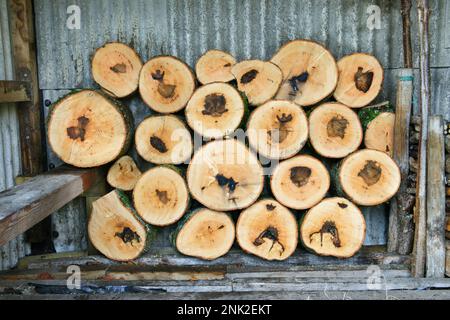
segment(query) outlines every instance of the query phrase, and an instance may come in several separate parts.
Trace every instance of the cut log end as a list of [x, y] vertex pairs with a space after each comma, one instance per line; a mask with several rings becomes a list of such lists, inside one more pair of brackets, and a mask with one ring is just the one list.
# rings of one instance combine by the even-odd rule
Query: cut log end
[[272, 57], [271, 62], [279, 66], [283, 74], [283, 81], [275, 99], [292, 100], [301, 106], [309, 106], [317, 103], [331, 95], [335, 88], [338, 80], [338, 69], [334, 58], [328, 50], [319, 44], [312, 41], [304, 40], [295, 40], [289, 42], [280, 48], [278, 52]]
[[245, 251], [267, 260], [284, 260], [293, 254], [296, 248], [298, 240], [298, 232], [297, 223], [294, 215], [285, 207], [276, 201], [271, 199], [265, 199], [259, 201], [242, 212], [239, 217], [236, 228], [236, 234], [237, 240], [241, 248]]
[[115, 97], [120, 98], [128, 96], [137, 90], [139, 79], [139, 74], [143, 65], [141, 59], [133, 49], [122, 43], [108, 43], [96, 51], [93, 57], [91, 66], [92, 70], [92, 74], [94, 81], [100, 85], [105, 92]]
[[206, 260], [211, 260], [216, 259], [226, 254], [233, 245], [235, 237], [235, 228], [234, 223], [228, 214], [214, 211], [204, 208], [195, 211], [188, 216], [181, 222], [176, 231], [175, 244], [178, 251], [182, 254], [195, 257]]
[[54, 152], [66, 163], [79, 167], [96, 167], [111, 162], [127, 150], [131, 140], [131, 133], [132, 125], [130, 112], [122, 105], [93, 90], [82, 90], [68, 95], [64, 97], [51, 107], [48, 120], [48, 140]]
[[327, 256], [332, 256], [340, 258], [348, 258], [354, 255], [361, 247], [365, 238], [365, 232], [366, 226], [364, 218], [359, 208], [347, 199], [336, 197], [325, 199], [308, 211], [301, 221], [300, 232], [301, 241], [306, 248], [320, 255]]
[[189, 188], [193, 197], [205, 206], [213, 210], [222, 211], [227, 211], [241, 209], [247, 207], [256, 201], [262, 191], [264, 178], [263, 173], [263, 169], [255, 156], [240, 142], [236, 140], [230, 139], [228, 140], [214, 141], [206, 144], [195, 153], [189, 165], [187, 173], [187, 180]]
[[185, 112], [188, 125], [197, 133], [207, 138], [219, 138], [231, 134], [238, 128], [242, 121], [245, 110], [244, 102], [240, 94], [235, 88], [228, 84], [222, 83], [212, 83], [201, 87], [195, 91], [186, 108]]
[[108, 172], [107, 177], [107, 182], [113, 187], [121, 190], [128, 191], [132, 191], [137, 181], [141, 175], [141, 172], [136, 165], [133, 159], [129, 156], [123, 156], [116, 161], [111, 167]]
[[383, 68], [376, 58], [370, 55], [362, 53], [355, 53], [344, 57], [338, 61], [339, 77], [338, 83], [334, 95], [336, 100], [352, 108], [359, 108], [367, 105], [375, 99], [381, 89], [384, 75]]
[[135, 259], [147, 249], [148, 243], [148, 237], [147, 230], [143, 224], [141, 224], [134, 214], [130, 206], [121, 198], [125, 196], [118, 191], [114, 190], [94, 202], [88, 225], [88, 232], [91, 243], [103, 254], [110, 259], [118, 261], [129, 261]]
[[283, 75], [281, 69], [273, 63], [259, 60], [248, 60], [238, 63], [232, 67], [231, 71], [237, 81], [238, 89], [246, 94], [246, 96], [250, 104], [257, 106], [262, 104], [273, 98], [278, 91], [283, 79]]
[[152, 168], [143, 174], [137, 182], [133, 192], [133, 201], [137, 212], [142, 218], [146, 222], [152, 225], [159, 226], [166, 226], [174, 223], [180, 219], [186, 211], [189, 205], [189, 194], [186, 183], [181, 175], [175, 170], [168, 167], [161, 166]]
[[140, 123], [135, 134], [135, 143], [138, 154], [147, 161], [157, 164], [180, 164], [189, 159], [193, 151], [193, 143], [191, 135], [183, 122], [177, 117], [173, 115], [165, 115], [161, 116], [150, 116]]
[[310, 134], [310, 140], [313, 147], [320, 155], [330, 158], [341, 158], [346, 156], [357, 149], [360, 145], [362, 141], [363, 133], [362, 127], [359, 119], [356, 113], [349, 108], [339, 103], [324, 103], [312, 111], [309, 118]]
[[306, 116], [301, 107], [289, 101], [274, 100], [266, 103], [254, 110], [250, 116], [247, 126], [247, 132], [250, 145], [261, 154], [267, 158], [276, 159], [283, 159], [291, 157], [299, 152], [305, 144], [308, 138], [308, 122]]
[[272, 192], [277, 200], [286, 206], [293, 209], [302, 210], [307, 209], [315, 205], [325, 197], [330, 185], [330, 178], [326, 168], [322, 162], [311, 156], [305, 155], [300, 155], [284, 161], [277, 166], [273, 172], [270, 183]]
[[161, 113], [174, 113], [184, 108], [195, 90], [195, 78], [193, 73], [189, 67], [182, 61], [172, 56], [159, 56], [151, 59], [144, 65], [141, 71], [139, 81], [139, 91], [144, 102], [152, 109]]
[[367, 148], [372, 149], [378, 150], [386, 153], [392, 157], [393, 152], [394, 134], [395, 118], [395, 114], [390, 112], [382, 112], [374, 119], [369, 123], [366, 129], [364, 139], [364, 143]]
[[352, 154], [345, 158], [339, 166], [337, 181], [345, 194], [357, 204], [361, 205], [370, 206], [377, 205], [387, 201], [396, 194], [399, 188], [401, 180], [401, 176], [399, 168], [395, 162], [385, 153], [377, 150], [363, 149]]
[[228, 53], [218, 50], [209, 50], [204, 54], [200, 57], [196, 64], [195, 68], [197, 77], [200, 83], [205, 84], [216, 82], [230, 82], [235, 78], [231, 72], [231, 68], [236, 64], [236, 60], [233, 56]]

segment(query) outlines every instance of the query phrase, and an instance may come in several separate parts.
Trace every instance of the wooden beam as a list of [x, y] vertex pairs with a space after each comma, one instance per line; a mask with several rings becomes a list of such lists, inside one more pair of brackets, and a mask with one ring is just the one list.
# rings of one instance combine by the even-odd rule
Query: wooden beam
[[430, 86], [429, 63], [429, 50], [428, 27], [429, 10], [427, 0], [418, 0], [417, 6], [418, 12], [419, 35], [420, 57], [420, 79], [421, 83], [420, 90], [420, 101], [421, 123], [420, 139], [419, 143], [418, 162], [419, 166], [417, 176], [417, 188], [415, 210], [414, 215], [415, 231], [412, 266], [412, 274], [416, 277], [423, 277], [425, 273], [426, 247], [426, 205], [427, 159], [426, 152], [428, 128], [428, 118], [430, 103]]
[[446, 260], [445, 264], [446, 264], [445, 268], [446, 268], [445, 272], [447, 277], [450, 277], [450, 240], [446, 240]]
[[411, 113], [413, 86], [413, 69], [401, 69], [398, 77], [395, 116], [394, 142], [393, 157], [400, 169], [402, 180], [398, 193], [391, 201], [390, 205], [388, 239], [388, 252], [398, 252], [401, 254], [409, 254], [412, 249], [414, 228], [411, 210], [414, 203], [414, 196], [408, 193], [407, 179], [409, 174], [409, 132]]
[[401, 0], [401, 5], [402, 25], [403, 35], [402, 40], [403, 38], [403, 44], [404, 68], [413, 68], [412, 50], [411, 41], [410, 31], [411, 27], [410, 18], [411, 4], [411, 0]]
[[14, 81], [0, 80], [0, 104], [5, 103], [9, 103], [24, 102], [31, 101], [30, 88], [30, 83], [23, 81]]
[[445, 224], [446, 210], [445, 187], [445, 152], [443, 127], [443, 121], [442, 116], [432, 116], [430, 119], [428, 134], [427, 157], [428, 168], [427, 173], [427, 221], [426, 244], [427, 255], [426, 256], [426, 276], [435, 278], [444, 277], [445, 271]]
[[29, 82], [31, 87], [29, 91], [30, 95], [30, 101], [19, 103], [22, 110], [18, 113], [20, 129], [21, 157], [22, 165], [22, 174], [26, 176], [33, 176], [42, 172], [43, 168], [43, 140], [41, 136], [41, 111], [38, 81], [36, 56], [33, 13], [32, 0], [8, 0], [13, 52], [15, 75], [15, 80]]
[[87, 190], [99, 179], [101, 175], [97, 169], [73, 169], [61, 168], [48, 173], [36, 176], [25, 183], [0, 193], [0, 246], [31, 228], [46, 217], [66, 204]]

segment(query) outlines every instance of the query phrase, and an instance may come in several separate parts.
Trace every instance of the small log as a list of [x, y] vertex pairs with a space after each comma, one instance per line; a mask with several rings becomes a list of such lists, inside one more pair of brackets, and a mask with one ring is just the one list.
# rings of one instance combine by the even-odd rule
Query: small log
[[409, 164], [411, 172], [417, 173], [418, 171], [418, 164], [416, 159], [411, 157], [409, 157]]
[[[283, 82], [276, 96], [276, 99], [285, 100], [291, 100], [302, 106], [309, 106], [317, 103], [332, 94], [336, 87], [338, 79], [338, 70], [336, 62], [331, 53], [323, 46], [315, 42], [307, 40], [294, 40], [283, 45], [272, 58], [271, 62], [280, 67], [283, 74]], [[321, 79], [321, 82], [314, 81], [314, 79]]]
[[363, 131], [362, 126], [357, 114], [350, 108], [340, 103], [325, 103], [313, 109], [309, 116], [310, 138], [311, 144], [317, 153], [328, 158], [342, 158], [357, 150], [361, 143], [363, 138]]
[[263, 199], [241, 212], [238, 219], [236, 227], [236, 236], [239, 246], [246, 252], [267, 260], [284, 260], [293, 254], [297, 246], [298, 240], [298, 225], [294, 215], [285, 207], [276, 201], [271, 199]]
[[138, 257], [142, 254], [147, 251], [153, 238], [154, 231], [144, 224], [138, 217], [131, 205], [126, 195], [122, 191], [114, 190], [93, 202], [92, 212], [89, 219], [88, 226], [88, 232], [91, 243], [103, 254], [110, 259], [118, 261], [129, 261]]
[[206, 260], [214, 260], [226, 254], [231, 248], [234, 242], [235, 236], [235, 228], [234, 223], [230, 216], [226, 213], [213, 211], [205, 208], [200, 208], [186, 215], [179, 223], [176, 229], [171, 235], [171, 239], [172, 243], [179, 252], [185, 255], [195, 257]]
[[281, 85], [283, 78], [282, 70], [276, 65], [271, 62], [258, 60], [247, 60], [238, 63], [232, 67], [231, 71], [237, 82], [238, 89], [242, 92], [244, 92], [250, 104], [256, 106], [262, 105], [274, 97], [277, 93]]
[[132, 191], [137, 181], [141, 175], [141, 172], [134, 161], [131, 157], [126, 155], [118, 159], [110, 168], [107, 175], [107, 182], [114, 188], [126, 191]]
[[418, 144], [418, 143], [420, 139], [420, 133], [418, 132], [413, 132], [410, 134], [409, 141], [412, 144]]
[[188, 103], [185, 111], [187, 124], [198, 134], [208, 139], [221, 138], [232, 134], [241, 124], [246, 112], [247, 107], [239, 91], [229, 84], [225, 83], [211, 83], [201, 87], [195, 91]]
[[228, 82], [233, 81], [234, 77], [231, 71], [232, 66], [236, 64], [236, 59], [230, 54], [226, 52], [218, 50], [209, 50], [199, 58], [196, 64], [195, 69], [197, 77], [200, 83], [204, 85], [205, 84], [216, 82]]
[[445, 145], [446, 153], [449, 154], [450, 154], [450, 135], [446, 135], [448, 136], [445, 136]]
[[140, 73], [139, 84], [139, 92], [144, 102], [152, 109], [157, 112], [164, 113], [174, 113], [184, 108], [191, 97], [195, 89], [195, 76], [190, 67], [176, 57], [170, 56], [157, 56], [145, 63]]
[[271, 159], [284, 159], [292, 157], [302, 149], [308, 140], [308, 120], [303, 109], [294, 103], [289, 101], [280, 101], [274, 100], [261, 105], [252, 112], [247, 123], [247, 132], [249, 143], [260, 154]]
[[419, 114], [420, 115], [415, 115], [411, 117], [411, 123], [412, 125], [416, 125], [421, 126], [422, 121], [421, 119], [421, 115]]
[[450, 157], [447, 157], [445, 161], [445, 171], [446, 173], [450, 173]]
[[170, 225], [178, 221], [184, 214], [188, 208], [190, 201], [189, 192], [185, 181], [179, 169], [172, 166], [158, 166], [150, 169], [141, 176], [137, 182], [133, 191], [133, 201], [135, 209], [141, 218], [147, 223], [157, 226], [165, 226]]
[[383, 68], [379, 62], [374, 56], [364, 53], [353, 53], [342, 58], [337, 62], [339, 73], [339, 78], [334, 95], [335, 99], [339, 102], [353, 108], [359, 108], [367, 105], [373, 101], [379, 94], [383, 82], [384, 74]]
[[310, 209], [304, 216], [301, 222], [300, 231], [300, 238], [303, 245], [309, 250], [319, 255], [326, 256], [332, 256], [340, 258], [348, 258], [354, 255], [362, 246], [365, 236], [366, 224], [363, 216], [359, 208], [347, 199], [336, 197], [325, 199], [315, 206]]

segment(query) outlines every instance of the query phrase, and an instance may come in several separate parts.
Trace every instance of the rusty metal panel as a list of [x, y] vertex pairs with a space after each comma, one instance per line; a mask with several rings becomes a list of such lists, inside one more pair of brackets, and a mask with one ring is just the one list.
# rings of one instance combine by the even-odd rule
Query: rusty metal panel
[[[21, 168], [20, 157], [19, 134], [19, 127], [16, 106], [15, 104], [2, 104], [0, 107], [0, 192], [15, 185], [15, 176], [19, 175]], [[0, 80], [13, 80], [13, 72], [11, 48], [7, 4], [7, 0], [0, 0]], [[30, 252], [30, 248], [25, 241], [24, 235], [22, 235], [0, 247], [0, 270], [5, 270], [15, 266], [19, 259]]]

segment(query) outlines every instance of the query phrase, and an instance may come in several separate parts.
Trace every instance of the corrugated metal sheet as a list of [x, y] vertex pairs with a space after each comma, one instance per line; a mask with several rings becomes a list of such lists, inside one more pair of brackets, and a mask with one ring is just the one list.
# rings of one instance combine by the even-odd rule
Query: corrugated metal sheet
[[[387, 99], [394, 103], [398, 68], [403, 67], [402, 36], [400, 1], [380, 0], [229, 0], [170, 0], [166, 1], [84, 0], [36, 0], [35, 5], [40, 87], [44, 89], [43, 96], [52, 102], [72, 88], [95, 87], [90, 74], [90, 57], [96, 48], [110, 41], [119, 41], [131, 44], [145, 61], [157, 54], [177, 55], [192, 67], [200, 55], [208, 49], [217, 48], [231, 52], [239, 60], [251, 58], [269, 59], [282, 43], [294, 38], [309, 38], [324, 43], [337, 59], [356, 50], [376, 55], [386, 69], [384, 89], [377, 100], [381, 101]], [[430, 24], [432, 79], [432, 112], [445, 114], [449, 120], [450, 85], [449, 76], [450, 57], [447, 38], [450, 27], [445, 16], [446, 0], [430, 0], [432, 13]], [[381, 244], [386, 242], [386, 211], [379, 208], [364, 209], [367, 222], [367, 235], [366, 244]], [[72, 31], [66, 27], [67, 6], [77, 4], [81, 11], [81, 29]], [[124, 100], [133, 111], [137, 123], [151, 111], [136, 97]], [[381, 28], [370, 30], [367, 26], [371, 5], [377, 5], [380, 9]], [[416, 1], [413, 1], [412, 18], [413, 51], [418, 53]], [[58, 219], [57, 224], [74, 225], [76, 217], [67, 213], [67, 220]], [[50, 152], [48, 162], [57, 165], [59, 160]], [[166, 244], [163, 239], [167, 234], [167, 230], [160, 235], [158, 246]], [[414, 66], [418, 67], [418, 55], [414, 54]], [[149, 166], [138, 158], [140, 166]], [[414, 82], [418, 89], [418, 73]], [[418, 101], [416, 88], [414, 102]], [[83, 224], [77, 228], [86, 228]]]
[[[13, 104], [4, 104], [0, 106], [0, 192], [13, 186], [15, 178], [20, 172], [20, 159], [19, 130], [16, 106]], [[12, 60], [9, 30], [8, 13], [6, 0], [0, 0], [0, 79], [9, 80], [13, 80]], [[16, 265], [18, 259], [29, 253], [30, 249], [26, 243], [23, 235], [11, 241], [7, 244], [0, 247], [0, 270], [6, 270]]]

